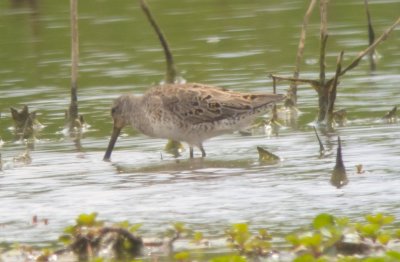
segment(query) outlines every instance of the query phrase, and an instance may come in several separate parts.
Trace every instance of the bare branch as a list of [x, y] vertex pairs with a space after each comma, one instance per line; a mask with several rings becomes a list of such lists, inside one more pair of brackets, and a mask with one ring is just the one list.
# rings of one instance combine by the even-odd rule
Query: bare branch
[[341, 65], [343, 60], [344, 50], [343, 52], [342, 50], [337, 59], [336, 73], [330, 86], [329, 85], [328, 98], [328, 107], [327, 109], [325, 118], [327, 122], [327, 127], [329, 128], [333, 128], [333, 113], [337, 92], [337, 86], [339, 82], [339, 77], [341, 70]]
[[156, 33], [160, 41], [163, 48], [166, 60], [167, 68], [166, 76], [165, 77], [165, 81], [168, 83], [174, 83], [177, 75], [172, 54], [169, 47], [167, 40], [152, 14], [145, 0], [140, 0], [140, 3], [141, 7]]
[[[373, 28], [370, 14], [369, 9], [368, 0], [364, 0], [364, 2], [366, 14], [368, 26], [368, 33], [369, 41], [369, 45], [372, 45], [375, 39], [375, 34]], [[369, 53], [369, 57], [370, 67], [373, 72], [376, 68], [376, 63], [374, 58], [375, 50], [376, 49], [372, 49]]]
[[69, 109], [69, 120], [71, 124], [78, 116], [77, 93], [77, 82], [78, 74], [79, 52], [79, 46], [78, 23], [78, 5], [77, 0], [70, 0], [70, 8], [71, 30], [71, 101]]
[[321, 43], [320, 48], [320, 62], [319, 60], [320, 68], [320, 85], [321, 87], [325, 85], [325, 69], [326, 65], [325, 64], [325, 60], [326, 46], [328, 37], [327, 28], [327, 10], [328, 0], [321, 0], [320, 3], [320, 14], [321, 18], [320, 31], [320, 39]]
[[[317, 1], [315, 0], [311, 0], [308, 8], [304, 16], [303, 21], [298, 48], [296, 56], [295, 70], [294, 71], [293, 78], [297, 78], [299, 77], [300, 67], [304, 51], [306, 35], [307, 25], [308, 27], [309, 18], [311, 15]], [[297, 98], [297, 86], [296, 82], [292, 82], [290, 86], [289, 92], [292, 94], [292, 98], [296, 104]]]
[[307, 83], [311, 85], [316, 89], [319, 88], [319, 84], [320, 84], [318, 80], [302, 79], [300, 78], [286, 77], [270, 74], [269, 77], [271, 77], [274, 81], [278, 80], [279, 81], [287, 81], [299, 83]]
[[351, 64], [341, 71], [340, 76], [342, 76], [348, 71], [352, 69], [357, 66], [362, 58], [367, 54], [376, 48], [381, 42], [385, 41], [390, 34], [400, 23], [400, 17], [399, 17], [394, 24], [387, 29], [378, 39], [376, 39], [374, 43], [361, 52], [359, 54], [351, 63]]

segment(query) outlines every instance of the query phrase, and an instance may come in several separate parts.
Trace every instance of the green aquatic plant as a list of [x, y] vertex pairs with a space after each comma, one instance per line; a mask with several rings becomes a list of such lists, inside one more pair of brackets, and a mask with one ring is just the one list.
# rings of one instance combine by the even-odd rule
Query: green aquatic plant
[[248, 260], [244, 257], [236, 255], [225, 255], [227, 256], [222, 256], [216, 257], [211, 259], [210, 262], [247, 262]]
[[183, 262], [190, 261], [190, 253], [186, 251], [184, 251], [182, 252], [176, 253], [174, 256], [174, 260], [179, 262]]
[[[330, 214], [322, 213], [315, 217], [312, 223], [312, 231], [298, 234], [292, 234], [287, 236], [286, 239], [292, 246], [292, 250], [296, 253], [300, 254], [299, 261], [306, 261], [301, 259], [311, 256], [316, 259], [322, 257], [327, 254], [339, 254], [343, 252], [345, 248], [349, 248], [347, 244], [344, 240], [348, 229], [349, 223], [347, 218], [336, 218]], [[355, 248], [353, 253], [358, 253]], [[320, 261], [318, 260], [310, 260], [313, 261]]]
[[[385, 259], [389, 256], [395, 256], [399, 254], [395, 251], [391, 253], [387, 245], [397, 239], [400, 233], [400, 230], [388, 230], [384, 227], [393, 223], [395, 218], [392, 216], [379, 213], [376, 214], [370, 214], [365, 216], [366, 223], [351, 223], [347, 217], [339, 218], [335, 217], [329, 214], [321, 214], [316, 216], [313, 221], [311, 231], [292, 234], [286, 237], [287, 241], [292, 245], [292, 250], [298, 254], [297, 261], [325, 261], [323, 260], [315, 260], [320, 258], [322, 259], [334, 257], [340, 257], [340, 261], [368, 261], [364, 259], [353, 260], [353, 255], [372, 257], [368, 255], [378, 251], [387, 251], [384, 257], [378, 257], [371, 261], [396, 261], [394, 260], [380, 260]], [[313, 260], [306, 260], [312, 256]]]
[[108, 249], [112, 250], [112, 255], [115, 259], [119, 260], [137, 257], [141, 254], [143, 246], [143, 242], [141, 238], [134, 235], [134, 234], [141, 225], [131, 225], [129, 222], [125, 221], [112, 226], [105, 226], [105, 222], [97, 220], [97, 213], [92, 213], [88, 214], [81, 214], [77, 217], [75, 225], [69, 226], [64, 229], [64, 234], [60, 236], [59, 241], [65, 244], [67, 247], [55, 253], [60, 254], [71, 251], [81, 260], [87, 260], [95, 258], [98, 256], [101, 250]]
[[166, 144], [164, 149], [167, 153], [171, 154], [175, 157], [179, 157], [184, 149], [184, 147], [182, 143], [178, 141], [170, 140], [168, 140], [167, 144]]
[[[365, 221], [353, 223], [346, 217], [336, 217], [330, 214], [324, 213], [315, 216], [311, 223], [309, 228], [300, 230], [286, 236], [286, 240], [290, 245], [290, 249], [285, 245], [280, 245], [273, 247], [274, 240], [269, 232], [265, 228], [253, 232], [247, 223], [232, 224], [225, 232], [230, 251], [220, 251], [216, 254], [214, 249], [210, 249], [208, 244], [199, 249], [190, 247], [190, 244], [204, 244], [204, 238], [203, 233], [193, 231], [185, 224], [181, 222], [172, 223], [165, 234], [168, 238], [161, 242], [143, 241], [141, 237], [136, 236], [141, 224], [132, 224], [127, 221], [111, 224], [99, 220], [96, 212], [87, 214], [80, 214], [76, 219], [74, 225], [66, 227], [59, 241], [64, 244], [65, 248], [54, 251], [54, 246], [45, 248], [40, 252], [34, 248], [24, 245], [16, 245], [0, 246], [0, 261], [5, 250], [14, 250], [14, 256], [27, 255], [34, 257], [36, 261], [48, 261], [56, 259], [64, 261], [68, 260], [91, 261], [138, 261], [142, 259], [146, 261], [174, 261], [179, 262], [200, 261], [221, 262], [272, 261], [321, 262], [325, 261], [352, 262], [400, 261], [399, 245], [395, 245], [400, 238], [400, 229], [393, 227], [395, 220], [394, 216], [379, 213], [365, 215]], [[182, 239], [178, 251], [174, 252], [174, 244], [177, 239]], [[157, 245], [159, 249], [154, 255], [151, 250]], [[146, 246], [147, 253], [142, 252]]]
[[[356, 223], [356, 229], [360, 236], [364, 239], [370, 239], [373, 243], [377, 242], [383, 245], [387, 245], [390, 240], [392, 239], [392, 234], [384, 230], [384, 226], [388, 225], [393, 223], [395, 219], [394, 216], [389, 215], [385, 215], [381, 213], [378, 213], [375, 215], [370, 214], [365, 216], [366, 223]], [[396, 230], [395, 232], [393, 235], [396, 235]]]
[[244, 223], [240, 223], [234, 224], [226, 231], [228, 246], [229, 247], [237, 251], [239, 255], [244, 255], [247, 257], [263, 257], [268, 255], [271, 250], [271, 245], [270, 241], [272, 238], [266, 229], [260, 229], [257, 234], [254, 235], [249, 231], [248, 224]]

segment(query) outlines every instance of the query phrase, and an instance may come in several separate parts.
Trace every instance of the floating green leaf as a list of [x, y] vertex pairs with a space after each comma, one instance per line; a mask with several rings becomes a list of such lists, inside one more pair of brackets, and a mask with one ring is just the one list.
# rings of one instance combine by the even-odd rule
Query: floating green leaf
[[64, 243], [62, 244], [67, 245], [71, 243], [72, 242], [72, 238], [71, 235], [61, 235], [58, 240], [58, 241]]
[[165, 146], [165, 150], [166, 152], [171, 154], [175, 156], [176, 157], [178, 157], [184, 148], [183, 144], [181, 142], [172, 140], [168, 140], [167, 144]]
[[222, 256], [211, 259], [210, 262], [247, 262], [247, 259], [241, 256], [233, 255], [229, 255], [225, 256]]
[[140, 228], [142, 227], [142, 224], [136, 224], [132, 225], [127, 229], [132, 233], [136, 232]]
[[71, 235], [75, 233], [76, 227], [74, 226], [68, 226], [64, 228], [63, 232], [67, 234], [71, 234]]
[[396, 260], [396, 261], [400, 261], [400, 252], [394, 251], [395, 250], [390, 250], [386, 252], [386, 255], [390, 258], [392, 258]]
[[[363, 262], [388, 262], [387, 258], [383, 257], [369, 257], [371, 258], [367, 258], [363, 260], [361, 261]], [[393, 262], [395, 262], [394, 260]]]
[[364, 224], [366, 225], [361, 224], [357, 224], [357, 229], [363, 237], [368, 237], [373, 239], [374, 240], [375, 240], [381, 227], [379, 224]]
[[319, 247], [321, 245], [322, 241], [322, 236], [319, 234], [314, 234], [310, 236], [306, 236], [301, 238], [301, 242], [304, 246], [309, 247]]
[[104, 258], [100, 257], [96, 257], [92, 259], [91, 258], [90, 262], [103, 262], [106, 260]]
[[119, 222], [115, 225], [122, 228], [127, 229], [131, 226], [130, 225], [129, 221], [126, 220]]
[[342, 227], [347, 227], [349, 224], [349, 219], [346, 217], [335, 217], [335, 224], [336, 222], [337, 226]]
[[90, 214], [80, 214], [76, 220], [78, 226], [86, 226], [90, 227], [91, 226], [95, 226], [97, 224], [96, 217], [97, 219], [97, 214], [98, 213], [94, 212]]
[[190, 254], [189, 252], [183, 251], [185, 252], [180, 252], [175, 254], [174, 257], [175, 260], [180, 261], [185, 261], [189, 260]]
[[193, 238], [192, 242], [196, 244], [200, 244], [203, 239], [203, 233], [201, 232], [194, 232]]
[[368, 222], [372, 224], [376, 224], [381, 226], [393, 223], [393, 222], [395, 218], [394, 216], [385, 216], [384, 214], [380, 213], [379, 213], [375, 215], [368, 215], [365, 217]]
[[391, 236], [390, 235], [385, 233], [382, 233], [377, 236], [377, 240], [383, 245], [387, 245], [390, 240], [391, 240]]
[[333, 227], [335, 224], [335, 219], [332, 215], [324, 213], [323, 213], [316, 216], [313, 221], [313, 227], [318, 230], [324, 227], [326, 228], [331, 227]]
[[187, 229], [185, 228], [185, 224], [181, 222], [177, 222], [173, 224], [173, 227], [176, 232], [182, 233], [186, 231]]
[[315, 258], [313, 255], [309, 254], [305, 254], [303, 255], [302, 255], [294, 259], [293, 262], [324, 262], [327, 261], [325, 262], [329, 261], [323, 258]]
[[286, 241], [288, 242], [295, 248], [301, 245], [301, 241], [299, 237], [298, 236], [294, 234], [291, 234], [286, 236]]
[[258, 231], [258, 235], [260, 239], [267, 240], [271, 240], [272, 238], [272, 237], [266, 229], [261, 229]]

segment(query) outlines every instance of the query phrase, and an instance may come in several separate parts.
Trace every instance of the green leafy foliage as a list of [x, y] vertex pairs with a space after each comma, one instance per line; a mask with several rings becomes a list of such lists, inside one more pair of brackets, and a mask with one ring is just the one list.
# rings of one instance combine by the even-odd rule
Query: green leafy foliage
[[400, 261], [400, 252], [392, 250], [390, 250], [386, 252], [386, 256], [390, 258], [395, 260]]
[[173, 224], [173, 227], [175, 231], [179, 233], [183, 233], [187, 231], [187, 228], [186, 228], [184, 223], [180, 222], [177, 222]]
[[[60, 242], [67, 246], [66, 250], [70, 250], [75, 253], [79, 260], [102, 261], [102, 257], [98, 258], [97, 255], [105, 247], [103, 241], [111, 245], [114, 256], [119, 260], [132, 259], [140, 254], [143, 244], [141, 238], [136, 237], [131, 233], [136, 231], [141, 225], [132, 225], [127, 221], [120, 222], [110, 227], [104, 226], [104, 222], [97, 219], [98, 214], [94, 212], [89, 214], [84, 213], [79, 215], [76, 219], [76, 224], [74, 225], [65, 227], [63, 234], [59, 238], [59, 242]], [[107, 239], [107, 241], [102, 240]]]
[[[291, 234], [286, 237], [287, 242], [292, 245], [292, 250], [304, 255], [306, 261], [307, 257], [311, 256], [315, 259], [324, 257], [324, 254], [344, 254], [348, 255], [359, 254], [365, 254], [374, 247], [369, 243], [378, 243], [384, 246], [388, 244], [392, 239], [400, 236], [400, 232], [392, 231], [391, 232], [384, 230], [384, 227], [394, 222], [394, 217], [381, 214], [372, 215], [372, 214], [365, 216], [366, 223], [359, 223], [351, 224], [348, 218], [337, 218], [329, 214], [322, 213], [318, 215], [313, 219], [311, 232], [296, 234]], [[346, 242], [346, 235], [351, 234], [353, 239], [359, 239], [359, 241], [353, 242]], [[353, 261], [353, 258], [347, 257], [343, 257], [344, 261]]]
[[356, 229], [362, 238], [372, 239], [373, 243], [377, 241], [385, 246], [393, 237], [397, 239], [399, 231], [394, 231], [393, 235], [384, 231], [383, 228], [385, 226], [393, 223], [395, 219], [394, 216], [387, 216], [381, 213], [378, 213], [374, 215], [370, 214], [365, 216], [366, 224], [360, 223], [356, 224]]
[[126, 221], [123, 221], [116, 223], [116, 226], [122, 228], [126, 229], [127, 230], [132, 233], [134, 233], [136, 232], [141, 228], [142, 224], [132, 224], [128, 221], [124, 220]]
[[190, 253], [185, 251], [184, 252], [180, 252], [175, 254], [174, 257], [175, 261], [183, 262], [185, 261], [189, 261], [190, 255]]
[[247, 262], [247, 259], [241, 256], [235, 255], [227, 255], [225, 256], [221, 256], [214, 258], [209, 261], [213, 262]]
[[204, 240], [204, 237], [202, 232], [194, 232], [193, 234], [192, 243], [199, 244]]
[[269, 241], [271, 237], [266, 229], [260, 229], [256, 235], [254, 235], [250, 232], [247, 223], [240, 223], [238, 224], [233, 224], [230, 229], [226, 231], [227, 239], [229, 247], [238, 251], [240, 255], [245, 255], [250, 257], [259, 256], [261, 257], [267, 255], [271, 248], [271, 244]]
[[324, 258], [316, 258], [310, 254], [306, 254], [299, 256], [292, 261], [296, 262], [327, 262], [329, 261]]
[[324, 228], [329, 228], [335, 226], [335, 219], [332, 215], [324, 213], [323, 213], [316, 216], [313, 221], [313, 227], [318, 230], [319, 229], [326, 227]]
[[[379, 213], [367, 215], [364, 222], [352, 223], [347, 217], [335, 217], [330, 214], [323, 213], [316, 216], [312, 221], [309, 229], [290, 234], [285, 237], [291, 248], [282, 248], [276, 252], [277, 248], [272, 246], [273, 238], [267, 229], [250, 230], [248, 223], [239, 223], [231, 225], [225, 232], [228, 247], [233, 250], [222, 256], [207, 254], [207, 249], [196, 249], [195, 253], [189, 249], [174, 253], [174, 243], [177, 239], [186, 238], [182, 243], [200, 244], [205, 240], [202, 232], [191, 231], [182, 221], [171, 224], [168, 234], [170, 238], [164, 241], [163, 245], [169, 247], [169, 252], [164, 255], [169, 261], [173, 260], [179, 262], [199, 261], [224, 262], [238, 262], [272, 260], [276, 259], [273, 254], [277, 256], [279, 261], [281, 255], [290, 257], [294, 261], [301, 262], [305, 261], [318, 262], [330, 261], [345, 262], [361, 262], [400, 261], [400, 250], [391, 250], [392, 244], [400, 239], [400, 229], [393, 228], [395, 217]], [[98, 220], [97, 213], [90, 213], [77, 216], [75, 225], [65, 227], [63, 233], [58, 240], [66, 246], [65, 251], [71, 251], [76, 254], [77, 260], [94, 262], [111, 261], [135, 261], [144, 247], [142, 239], [133, 235], [141, 226], [141, 224], [132, 224], [128, 221], [123, 221], [107, 227], [104, 222]], [[54, 252], [50, 249], [44, 249], [41, 255], [37, 257], [37, 261], [47, 261], [52, 258]], [[111, 246], [112, 260], [101, 257], [101, 250], [109, 252]], [[21, 245], [16, 245], [12, 248], [21, 248]], [[62, 250], [55, 253], [61, 254]], [[27, 249], [30, 253], [31, 249]]]
[[97, 220], [97, 215], [99, 215], [95, 212], [88, 214], [80, 214], [76, 220], [76, 225], [79, 226], [85, 226], [87, 227], [98, 226], [102, 225], [102, 222], [98, 221]]
[[385, 216], [385, 215], [381, 213], [378, 213], [375, 215], [370, 214], [365, 217], [368, 222], [372, 224], [379, 225], [381, 226], [390, 224], [394, 222], [395, 218], [394, 216]]

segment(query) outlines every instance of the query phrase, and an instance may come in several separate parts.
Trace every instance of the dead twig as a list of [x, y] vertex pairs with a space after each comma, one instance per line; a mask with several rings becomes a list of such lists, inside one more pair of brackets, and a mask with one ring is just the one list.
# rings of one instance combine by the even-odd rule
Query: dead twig
[[342, 76], [348, 71], [356, 67], [364, 56], [376, 48], [379, 44], [387, 39], [390, 34], [400, 23], [400, 16], [393, 25], [392, 25], [377, 38], [374, 42], [374, 43], [369, 46], [361, 52], [359, 54], [346, 68], [341, 71], [340, 76]]
[[75, 121], [78, 117], [77, 89], [78, 85], [77, 83], [78, 75], [79, 51], [79, 46], [78, 23], [78, 4], [77, 0], [70, 0], [70, 4], [71, 34], [71, 100], [70, 105], [68, 111], [68, 120], [71, 131], [74, 127]]
[[319, 80], [319, 84], [316, 88], [318, 95], [319, 110], [318, 115], [318, 122], [322, 122], [325, 117], [327, 111], [328, 99], [329, 96], [328, 91], [329, 85], [326, 81], [326, 64], [325, 60], [326, 56], [326, 49], [328, 37], [327, 26], [327, 16], [328, 0], [321, 0], [320, 3], [320, 54], [319, 63], [320, 69]]
[[325, 85], [325, 70], [326, 66], [325, 61], [326, 46], [328, 37], [327, 28], [327, 9], [328, 1], [326, 0], [321, 0], [320, 3], [320, 14], [321, 18], [320, 29], [320, 58], [319, 62], [320, 68], [320, 85], [321, 87]]
[[[177, 75], [177, 71], [174, 62], [173, 56], [166, 38], [154, 17], [153, 16], [148, 5], [147, 4], [146, 0], [140, 0], [140, 5], [148, 20], [155, 31], [158, 37], [163, 48], [164, 53], [166, 61], [166, 68], [165, 83], [171, 84], [176, 82]], [[173, 152], [174, 156], [179, 156], [179, 150], [184, 147], [182, 145], [179, 141], [168, 140], [166, 147], [169, 151]]]
[[[372, 24], [371, 17], [370, 13], [369, 8], [368, 0], [364, 0], [364, 3], [366, 14], [368, 26], [368, 33], [369, 45], [372, 45], [375, 39], [375, 35]], [[376, 68], [375, 53], [375, 49], [372, 49], [369, 53], [370, 70], [371, 69], [373, 72]]]
[[298, 83], [305, 83], [309, 84], [315, 88], [317, 88], [319, 85], [319, 81], [315, 80], [299, 78], [288, 77], [280, 76], [272, 74], [269, 74], [269, 77], [273, 79], [273, 81], [288, 81]]
[[324, 145], [323, 144], [321, 140], [315, 127], [314, 125], [313, 127], [314, 131], [318, 141], [320, 149], [320, 155], [322, 156], [325, 151]]
[[[317, 121], [320, 123], [327, 120], [326, 117], [333, 113], [333, 108], [336, 95], [336, 90], [340, 77], [350, 70], [356, 67], [364, 56], [373, 50], [382, 42], [387, 39], [390, 34], [400, 23], [400, 17], [385, 31], [369, 46], [361, 52], [359, 54], [349, 65], [342, 70], [341, 64], [343, 59], [343, 53], [339, 57], [335, 76], [327, 81], [326, 82], [325, 69], [325, 53], [327, 37], [328, 35], [326, 31], [326, 5], [322, 4], [328, 2], [325, 0], [321, 2], [321, 24], [321, 37], [320, 60], [320, 79], [318, 80], [294, 78], [290, 77], [285, 77], [271, 74], [270, 77], [274, 79], [275, 82], [284, 80], [297, 83], [308, 83], [317, 91], [319, 98], [319, 111]], [[327, 123], [331, 123], [334, 121], [328, 120]], [[335, 95], [330, 93], [335, 92]]]
[[[306, 34], [309, 18], [311, 15], [314, 9], [315, 5], [317, 1], [315, 0], [311, 0], [308, 8], [304, 16], [303, 21], [298, 48], [296, 56], [295, 69], [293, 74], [293, 78], [299, 78], [300, 68], [300, 66], [303, 56], [305, 44]], [[291, 82], [288, 92], [288, 98], [292, 100], [292, 104], [295, 105], [297, 104], [297, 83], [295, 82]], [[274, 81], [274, 85], [275, 87], [275, 83]]]
[[[73, 242], [65, 248], [55, 251], [54, 254], [59, 255], [72, 251], [82, 260], [86, 260], [95, 256], [100, 252], [102, 247], [101, 245], [103, 240], [110, 234], [115, 234], [115, 237], [109, 240], [108, 241], [112, 244], [114, 255], [118, 257], [122, 256], [125, 252], [131, 257], [136, 257], [141, 255], [144, 246], [142, 238], [136, 236], [127, 230], [123, 228], [115, 227], [104, 227], [99, 229], [95, 234], [91, 233], [85, 234], [78, 234], [75, 238]], [[121, 239], [126, 240], [128, 244], [121, 243]]]
[[174, 60], [171, 52], [166, 38], [163, 33], [161, 29], [158, 25], [149, 8], [145, 0], [140, 0], [140, 4], [142, 9], [146, 16], [156, 33], [160, 41], [163, 48], [166, 60], [167, 69], [165, 79], [166, 83], [174, 83], [176, 79], [177, 72], [174, 64]]
[[341, 66], [343, 59], [344, 51], [341, 51], [341, 52], [338, 57], [337, 62], [336, 72], [331, 85], [329, 86], [328, 95], [328, 107], [325, 118], [327, 123], [327, 127], [331, 129], [333, 128], [333, 115], [334, 105], [336, 98], [337, 90], [337, 86], [339, 82], [339, 75], [341, 71]]

